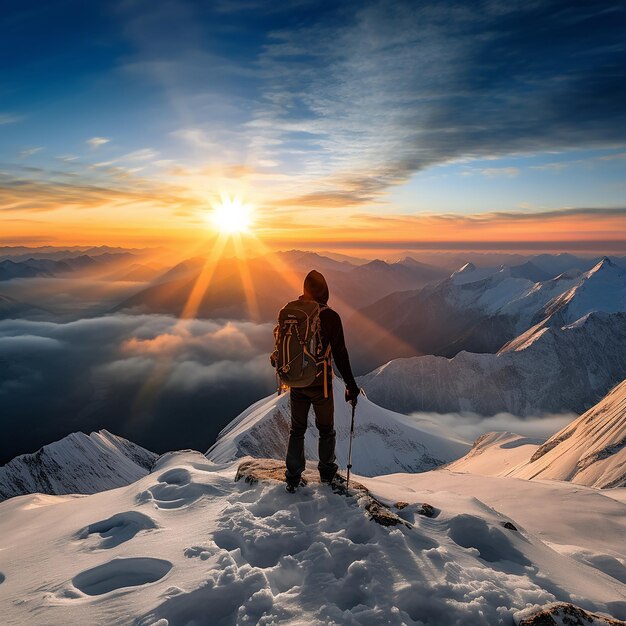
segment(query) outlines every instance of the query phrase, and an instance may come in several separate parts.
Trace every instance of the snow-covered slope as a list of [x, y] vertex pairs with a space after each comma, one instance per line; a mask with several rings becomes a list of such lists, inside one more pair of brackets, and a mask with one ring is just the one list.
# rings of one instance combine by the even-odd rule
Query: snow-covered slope
[[536, 415], [542, 413], [574, 412], [581, 413], [591, 407], [618, 382], [626, 378], [626, 313], [593, 312], [566, 326], [539, 324], [496, 354], [481, 354], [462, 352], [451, 359], [429, 356], [393, 360], [360, 379], [371, 400], [390, 409], [407, 413], [414, 411], [458, 412], [469, 411], [484, 415], [508, 412], [518, 415]]
[[602, 488], [626, 486], [626, 381], [623, 381], [608, 394], [605, 398], [575, 421], [554, 435], [538, 448], [524, 466], [515, 470], [514, 475], [523, 478], [568, 480], [572, 482]]
[[18, 456], [7, 464], [0, 467], [0, 500], [29, 493], [58, 494], [88, 494], [128, 484], [147, 474], [157, 455], [127, 440], [112, 434], [104, 430], [87, 435], [79, 432], [71, 434], [61, 440], [45, 446], [35, 453]]
[[[443, 432], [434, 431], [431, 422], [405, 416], [379, 407], [364, 397], [360, 397], [357, 408], [353, 449], [354, 472], [368, 476], [400, 471], [425, 471], [461, 456], [469, 449], [468, 443]], [[207, 457], [216, 462], [225, 462], [245, 456], [280, 459], [284, 458], [290, 426], [289, 394], [274, 395], [257, 402], [230, 423], [220, 434], [216, 442], [207, 453]], [[337, 434], [337, 456], [340, 461], [347, 457], [349, 432], [351, 419], [351, 407], [343, 401], [344, 386], [335, 378], [334, 385], [335, 409], [335, 427]], [[317, 459], [317, 430], [314, 425], [314, 416], [311, 410], [305, 444], [305, 454], [308, 459]]]
[[[250, 485], [234, 481], [237, 463], [215, 465], [196, 452], [161, 456], [151, 474], [126, 487], [82, 497], [28, 495], [0, 503], [0, 603], [3, 623], [11, 625], [76, 624], [196, 625], [273, 624], [372, 624], [443, 626], [510, 626], [517, 610], [562, 600], [621, 618], [626, 618], [626, 587], [622, 537], [626, 531], [626, 505], [597, 491], [561, 483], [547, 483], [457, 475], [445, 471], [362, 479], [377, 496], [390, 502], [405, 501], [408, 505], [399, 512], [415, 527], [384, 527], [369, 520], [354, 498], [337, 495], [328, 487], [312, 484], [291, 496], [280, 483]], [[433, 504], [436, 517], [431, 519], [416, 514], [422, 501]], [[602, 519], [603, 533], [590, 532]]]
[[542, 440], [525, 437], [509, 432], [488, 432], [478, 438], [467, 455], [447, 465], [446, 469], [450, 471], [474, 474], [486, 476], [509, 476], [519, 467], [525, 465], [543, 442]]
[[462, 458], [446, 466], [447, 470], [493, 476], [512, 476], [529, 479], [556, 479], [599, 488], [621, 487], [626, 486], [626, 380], [614, 388], [595, 406], [544, 442], [532, 440], [510, 433], [489, 433], [477, 439], [471, 451]]

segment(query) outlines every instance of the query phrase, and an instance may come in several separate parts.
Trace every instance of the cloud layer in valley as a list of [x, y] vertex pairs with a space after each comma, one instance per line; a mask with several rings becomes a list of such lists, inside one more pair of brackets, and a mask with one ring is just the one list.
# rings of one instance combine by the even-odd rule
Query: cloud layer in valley
[[[242, 410], [274, 389], [275, 381], [268, 359], [271, 348], [271, 325], [240, 322], [197, 320], [180, 321], [169, 316], [155, 315], [132, 316], [112, 315], [64, 323], [15, 320], [0, 321], [0, 417], [3, 439], [0, 463], [4, 463], [17, 454], [34, 450], [73, 431], [106, 428], [158, 452], [187, 447], [206, 449], [220, 430]], [[503, 414], [488, 418], [471, 415], [420, 415], [468, 440], [490, 430], [506, 430], [544, 439], [573, 419], [573, 415], [548, 416], [528, 419]]]
[[18, 454], [31, 451], [72, 431], [106, 428], [158, 452], [185, 447], [206, 449], [221, 428], [251, 403], [274, 390], [275, 380], [268, 358], [272, 340], [271, 326], [248, 323], [193, 320], [182, 322], [167, 316], [136, 316], [112, 315], [62, 324], [11, 320], [0, 321], [0, 419], [3, 436], [0, 464]]
[[420, 419], [426, 419], [438, 427], [442, 427], [459, 437], [469, 442], [473, 441], [484, 433], [497, 431], [502, 432], [506, 431], [532, 438], [541, 439], [546, 439], [575, 419], [578, 415], [569, 413], [531, 417], [521, 417], [506, 413], [502, 413], [487, 417], [470, 413], [456, 414], [458, 413], [442, 414], [420, 413], [411, 414]]

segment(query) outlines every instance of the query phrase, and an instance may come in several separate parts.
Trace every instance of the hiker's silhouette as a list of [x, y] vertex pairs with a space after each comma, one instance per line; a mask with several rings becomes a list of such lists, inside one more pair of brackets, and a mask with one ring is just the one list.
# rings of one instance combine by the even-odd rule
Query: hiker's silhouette
[[305, 468], [304, 441], [309, 410], [313, 405], [316, 426], [319, 432], [319, 462], [318, 467], [321, 481], [330, 483], [336, 475], [338, 467], [335, 456], [334, 406], [332, 380], [332, 360], [346, 385], [345, 400], [355, 405], [360, 391], [355, 381], [351, 368], [340, 316], [328, 306], [329, 288], [323, 275], [313, 269], [304, 280], [303, 293], [297, 300], [289, 303], [280, 311], [275, 332], [276, 343], [272, 361], [280, 381], [290, 387], [291, 426], [286, 459], [286, 474], [287, 490], [294, 491], [301, 481], [301, 476]]

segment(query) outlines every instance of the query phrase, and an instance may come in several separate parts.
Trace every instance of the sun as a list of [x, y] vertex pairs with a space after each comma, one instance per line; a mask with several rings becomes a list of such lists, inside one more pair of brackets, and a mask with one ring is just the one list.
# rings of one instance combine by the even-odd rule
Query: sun
[[220, 202], [214, 204], [212, 212], [207, 214], [207, 218], [220, 233], [227, 234], [231, 234], [246, 233], [250, 231], [253, 209], [251, 205], [243, 203], [239, 197], [230, 197], [222, 195]]

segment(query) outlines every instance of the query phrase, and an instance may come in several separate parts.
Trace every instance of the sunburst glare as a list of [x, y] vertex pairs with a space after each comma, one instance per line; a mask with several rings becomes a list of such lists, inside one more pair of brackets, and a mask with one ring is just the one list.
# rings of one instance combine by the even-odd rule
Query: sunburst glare
[[248, 233], [251, 227], [253, 219], [253, 207], [249, 204], [244, 204], [242, 200], [238, 196], [230, 197], [222, 194], [220, 201], [212, 205], [213, 210], [207, 214], [207, 220], [221, 233], [225, 234]]

